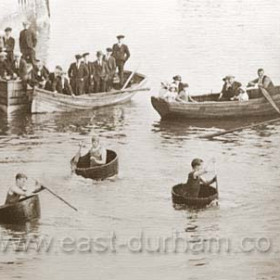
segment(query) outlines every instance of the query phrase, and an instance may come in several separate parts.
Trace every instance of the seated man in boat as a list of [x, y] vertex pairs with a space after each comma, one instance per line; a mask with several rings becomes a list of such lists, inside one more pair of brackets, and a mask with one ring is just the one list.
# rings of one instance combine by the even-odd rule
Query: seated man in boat
[[49, 71], [47, 68], [40, 60], [36, 59], [35, 61], [35, 65], [33, 67], [30, 74], [29, 84], [31, 87], [35, 87], [36, 86], [40, 88], [45, 88], [45, 86], [48, 80], [50, 72]]
[[[87, 164], [90, 166], [88, 167], [93, 167], [102, 165], [106, 164], [107, 156], [107, 151], [100, 143], [99, 137], [97, 135], [93, 135], [92, 138], [92, 146], [89, 151], [88, 153], [89, 157], [89, 161]], [[79, 149], [76, 155], [71, 162], [71, 167], [72, 171], [74, 171], [78, 163], [81, 156], [82, 143], [79, 144]]]
[[173, 77], [172, 85], [175, 85], [176, 89], [176, 90], [179, 94], [180, 90], [181, 92], [183, 88], [182, 87], [183, 83], [182, 82], [182, 77], [179, 75], [177, 75]]
[[271, 79], [266, 75], [265, 74], [264, 69], [258, 69], [257, 75], [258, 73], [258, 78], [254, 79], [254, 80], [249, 82], [248, 85], [248, 87], [253, 86], [253, 87], [257, 85], [259, 87], [261, 87], [269, 91], [269, 92], [274, 89], [274, 85]]
[[228, 75], [223, 79], [224, 83], [221, 93], [218, 99], [220, 101], [229, 101], [233, 98], [239, 94], [239, 88], [243, 85], [239, 82], [235, 81], [235, 77], [231, 75]]
[[192, 102], [196, 102], [190, 95], [188, 91], [188, 89], [189, 85], [186, 83], [182, 83], [181, 86], [182, 89], [181, 90], [178, 94], [175, 100], [178, 102], [185, 103]]
[[197, 158], [192, 161], [191, 165], [193, 170], [188, 175], [188, 179], [186, 184], [184, 185], [185, 189], [185, 196], [193, 198], [197, 198], [199, 195], [201, 187], [201, 185], [210, 185], [216, 181], [216, 175], [212, 180], [208, 181], [205, 181], [202, 177], [202, 175], [206, 174], [207, 172], [205, 168], [203, 166], [203, 160]]
[[34, 193], [38, 192], [44, 188], [36, 181], [35, 186], [35, 187], [32, 191], [27, 189], [26, 186], [27, 176], [24, 174], [20, 173], [16, 175], [16, 181], [15, 185], [9, 188], [6, 199], [5, 204], [10, 204], [18, 202], [20, 199], [31, 195]]
[[7, 56], [5, 52], [1, 52], [0, 55], [0, 78], [8, 80], [13, 76], [13, 73], [6, 59]]

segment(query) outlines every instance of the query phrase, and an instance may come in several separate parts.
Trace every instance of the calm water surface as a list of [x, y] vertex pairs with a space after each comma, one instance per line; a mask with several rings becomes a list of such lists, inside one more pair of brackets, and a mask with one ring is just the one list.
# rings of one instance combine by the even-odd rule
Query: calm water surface
[[[229, 128], [246, 124], [247, 120], [222, 123], [186, 123], [160, 122], [159, 117], [150, 104], [150, 97], [156, 90], [160, 81], [179, 73], [190, 83], [192, 93], [220, 90], [222, 76], [232, 72], [243, 83], [254, 77], [257, 67], [263, 66], [275, 82], [279, 84], [280, 4], [276, 1], [205, 1], [156, 1], [125, 0], [70, 1], [63, 0], [52, 3], [51, 35], [48, 56], [50, 69], [56, 64], [69, 65], [75, 52], [97, 51], [113, 44], [115, 34], [125, 33], [133, 55], [127, 66], [149, 75], [152, 89], [151, 93], [140, 93], [128, 104], [111, 108], [67, 114], [23, 115], [8, 118], [2, 117], [0, 123], [0, 151], [1, 181], [0, 198], [4, 201], [7, 189], [14, 181], [14, 175], [20, 171], [40, 180], [76, 206], [80, 211], [76, 213], [46, 192], [41, 194], [42, 217], [39, 222], [21, 227], [0, 227], [1, 238], [7, 240], [20, 240], [23, 244], [29, 237], [54, 239], [54, 243], [49, 253], [38, 253], [32, 250], [27, 254], [10, 250], [0, 255], [0, 274], [3, 279], [170, 279], [280, 279], [279, 257], [279, 206], [280, 190], [279, 153], [280, 125], [276, 124], [230, 135], [215, 141], [199, 140], [198, 136], [224, 128]], [[175, 235], [189, 239], [193, 245], [200, 239], [206, 242], [213, 238], [225, 238], [231, 240], [232, 248], [229, 252], [214, 253], [195, 251], [172, 253], [131, 252], [124, 246], [118, 247], [117, 252], [66, 252], [62, 250], [59, 241], [64, 238], [108, 237], [114, 231], [116, 244], [123, 244], [144, 232], [144, 237], [151, 237], [155, 248], [157, 238], [167, 238]], [[171, 187], [177, 183], [185, 180], [190, 168], [189, 163], [195, 157], [203, 157], [206, 162], [215, 156], [219, 178], [220, 204], [201, 212], [175, 211], [171, 201]], [[120, 176], [114, 180], [97, 183], [70, 174], [69, 160], [77, 151], [78, 143], [83, 140], [88, 147], [92, 132], [99, 133], [105, 146], [118, 152], [120, 163]], [[266, 238], [272, 241], [272, 249], [265, 253], [257, 252], [245, 253], [237, 246], [244, 238]], [[214, 175], [214, 169], [211, 165], [209, 177]]]

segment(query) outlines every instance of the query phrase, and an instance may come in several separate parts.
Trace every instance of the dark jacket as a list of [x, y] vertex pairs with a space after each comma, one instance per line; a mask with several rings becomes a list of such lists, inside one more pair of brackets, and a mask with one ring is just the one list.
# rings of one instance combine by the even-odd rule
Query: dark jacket
[[12, 68], [13, 73], [15, 73], [19, 78], [23, 80], [27, 79], [28, 70], [27, 69], [27, 65], [26, 61], [22, 58], [21, 58], [18, 64], [17, 64], [15, 60], [12, 63], [11, 70]]
[[101, 78], [102, 79], [106, 79], [108, 75], [108, 71], [106, 62], [103, 60], [102, 59], [102, 64], [100, 65], [97, 60], [94, 62], [93, 63], [94, 74], [94, 79], [96, 80]]
[[49, 72], [47, 68], [44, 65], [43, 68], [40, 70], [37, 68], [32, 69], [30, 76], [29, 84], [33, 87], [39, 85], [39, 83], [43, 82], [48, 80], [49, 76]]
[[7, 39], [5, 37], [4, 40], [4, 45], [6, 49], [6, 52], [12, 52], [14, 51], [15, 43], [15, 39], [12, 37], [11, 37]]
[[129, 59], [130, 55], [130, 53], [129, 49], [127, 45], [123, 44], [120, 47], [118, 44], [114, 44], [113, 47], [113, 54], [112, 54], [114, 58], [115, 58], [117, 62], [120, 61], [125, 62]]
[[21, 52], [23, 52], [26, 50], [30, 49], [34, 49], [36, 47], [37, 41], [36, 33], [29, 29], [25, 29], [20, 32], [19, 43]]
[[[268, 76], [264, 75], [262, 78], [261, 83], [262, 87], [269, 91], [273, 90], [274, 89], [274, 85], [272, 81]], [[250, 83], [257, 84], [259, 83], [259, 78], [258, 78], [254, 80]]]
[[73, 93], [72, 88], [67, 78], [64, 78], [62, 82], [62, 76], [55, 76], [54, 72], [49, 75], [49, 80], [46, 86], [46, 89], [55, 92], [56, 90], [56, 92], [68, 95], [72, 95]]
[[6, 62], [8, 61], [0, 61], [0, 77], [3, 78], [5, 77], [5, 73], [6, 74], [11, 76], [13, 73], [8, 63]]
[[223, 93], [222, 99], [226, 101], [230, 101], [231, 98], [238, 95], [240, 93], [238, 92], [239, 88], [243, 85], [242, 84], [236, 81], [235, 80], [231, 86], [227, 88], [227, 84], [225, 83], [222, 90], [222, 95]]
[[75, 62], [71, 64], [68, 71], [68, 75], [72, 81], [73, 80], [80, 81], [81, 79], [85, 79], [88, 78], [89, 74], [89, 71], [85, 64], [81, 62], [78, 69], [77, 64]]
[[112, 78], [114, 77], [116, 70], [116, 59], [112, 56], [111, 56], [108, 58], [107, 59], [105, 55], [104, 60], [104, 61], [106, 64], [107, 69], [109, 78], [113, 79]]

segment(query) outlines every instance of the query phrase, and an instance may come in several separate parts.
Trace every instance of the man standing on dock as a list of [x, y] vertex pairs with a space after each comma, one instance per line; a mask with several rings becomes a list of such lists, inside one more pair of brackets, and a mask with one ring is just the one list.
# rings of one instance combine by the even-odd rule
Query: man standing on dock
[[68, 73], [68, 75], [70, 79], [70, 83], [75, 95], [81, 95], [85, 93], [85, 83], [89, 75], [89, 72], [87, 68], [83, 62], [82, 61], [82, 56], [78, 54], [74, 57], [76, 58], [76, 62], [72, 63], [69, 68]]
[[37, 42], [37, 38], [35, 32], [33, 32], [30, 28], [30, 24], [28, 21], [24, 21], [23, 24], [24, 29], [20, 32], [19, 42], [20, 48], [20, 50], [22, 54], [24, 59], [28, 62], [32, 63], [32, 65], [35, 65], [36, 63], [36, 56], [35, 49]]
[[11, 36], [12, 28], [8, 27], [5, 30], [5, 34], [4, 41], [5, 51], [7, 54], [7, 60], [10, 65], [12, 64], [14, 57], [14, 51], [15, 43], [15, 39]]
[[123, 35], [118, 35], [117, 37], [118, 41], [119, 42], [113, 45], [113, 56], [116, 60], [116, 65], [117, 65], [120, 82], [120, 86], [123, 86], [124, 82], [124, 66], [126, 62], [129, 58], [130, 57], [130, 53], [129, 49], [127, 45], [123, 44], [123, 39], [126, 37]]

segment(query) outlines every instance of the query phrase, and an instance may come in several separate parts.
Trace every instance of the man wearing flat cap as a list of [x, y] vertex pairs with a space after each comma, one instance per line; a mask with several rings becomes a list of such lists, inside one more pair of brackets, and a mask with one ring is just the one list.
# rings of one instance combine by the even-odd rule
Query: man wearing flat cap
[[123, 35], [118, 35], [117, 38], [118, 42], [117, 43], [113, 45], [113, 56], [116, 60], [116, 64], [118, 69], [118, 72], [120, 80], [120, 85], [123, 86], [124, 82], [124, 66], [126, 62], [129, 58], [130, 57], [130, 53], [129, 49], [127, 45], [123, 44], [123, 39], [126, 37]]
[[68, 70], [68, 75], [70, 79], [70, 83], [72, 88], [75, 95], [80, 95], [85, 94], [85, 82], [89, 75], [89, 72], [82, 60], [83, 57], [80, 55], [78, 54], [74, 57], [76, 58], [76, 62], [73, 62], [70, 66]]
[[235, 77], [232, 75], [227, 75], [227, 76], [223, 78], [224, 84], [221, 93], [219, 97], [219, 101], [228, 101], [232, 100], [232, 98], [239, 95], [239, 90], [242, 85], [240, 82], [235, 81]]
[[113, 81], [116, 71], [116, 61], [114, 57], [112, 56], [112, 52], [113, 52], [112, 48], [107, 48], [106, 51], [106, 55], [104, 56], [104, 60], [106, 64], [107, 68], [107, 87], [106, 91], [110, 91], [113, 87]]
[[15, 43], [15, 39], [11, 36], [12, 28], [8, 27], [5, 30], [4, 44], [6, 53], [7, 53], [7, 62], [11, 65], [13, 61], [14, 57], [14, 51]]
[[94, 70], [94, 79], [95, 87], [94, 92], [96, 93], [100, 92], [104, 92], [106, 91], [107, 75], [108, 72], [106, 63], [104, 60], [104, 56], [102, 52], [103, 51], [97, 51], [96, 55], [97, 59], [93, 64]]
[[30, 24], [28, 21], [24, 21], [23, 24], [24, 29], [20, 32], [19, 42], [20, 48], [21, 54], [22, 52], [23, 57], [28, 63], [32, 63], [32, 65], [35, 65], [36, 63], [36, 57], [35, 48], [37, 44], [37, 38], [35, 32], [30, 28]]
[[29, 85], [32, 87], [34, 87], [36, 86], [40, 88], [45, 88], [45, 86], [48, 81], [50, 72], [49, 71], [45, 65], [40, 60], [36, 59], [35, 62], [35, 66], [34, 64], [33, 68], [30, 73]]
[[87, 52], [82, 55], [83, 59], [83, 62], [87, 69], [89, 73], [88, 77], [85, 80], [85, 93], [92, 93], [94, 89], [93, 88], [93, 83], [94, 85], [93, 78], [92, 63], [88, 60], [90, 54]]

